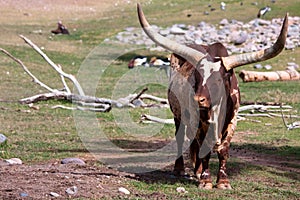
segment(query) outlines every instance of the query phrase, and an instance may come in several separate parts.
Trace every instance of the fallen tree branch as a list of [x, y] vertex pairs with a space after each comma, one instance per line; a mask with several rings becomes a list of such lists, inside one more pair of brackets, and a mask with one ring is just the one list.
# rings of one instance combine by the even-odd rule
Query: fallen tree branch
[[262, 123], [261, 122], [260, 120], [255, 120], [246, 118], [238, 115], [237, 117], [237, 121], [249, 121], [258, 123]]
[[[288, 111], [293, 108], [292, 107], [287, 105], [280, 106], [266, 105], [245, 105], [247, 106], [242, 106], [239, 108], [239, 112], [241, 112], [249, 110], [256, 110], [260, 112], [266, 112], [270, 111], [275, 112], [275, 111], [279, 112], [283, 110], [280, 109], [284, 108], [288, 110], [286, 111]], [[279, 110], [274, 110], [274, 109], [278, 109]]]
[[92, 107], [85, 107], [79, 106], [71, 107], [60, 105], [55, 105], [57, 106], [52, 106], [53, 109], [58, 109], [58, 108], [70, 110], [78, 110], [85, 111], [100, 112], [109, 112], [111, 108], [110, 106], [106, 106], [105, 108], [105, 106], [102, 108], [96, 107], [98, 108]]
[[141, 97], [141, 99], [147, 99], [152, 100], [158, 102], [162, 104], [169, 104], [167, 99], [162, 98], [147, 94], [142, 94]]
[[163, 119], [156, 117], [145, 114], [144, 113], [141, 117], [141, 122], [153, 122], [167, 124], [174, 124], [174, 119]]
[[258, 114], [244, 113], [240, 113], [237, 115], [244, 117], [266, 117], [273, 118], [273, 116], [269, 115], [271, 114], [265, 113]]
[[56, 71], [61, 75], [67, 78], [72, 81], [77, 90], [80, 95], [84, 96], [84, 92], [81, 86], [77, 80], [73, 75], [65, 73], [62, 69], [51, 60], [40, 48], [29, 40], [29, 39], [22, 35], [19, 36], [30, 46], [38, 53], [39, 53], [46, 62]]
[[142, 94], [148, 90], [148, 88], [147, 87], [143, 89], [140, 93], [136, 95], [137, 96], [133, 98], [130, 102], [131, 103], [133, 103], [133, 101], [139, 99]]
[[239, 74], [240, 78], [242, 78], [243, 82], [251, 82], [270, 81], [279, 81], [296, 80], [300, 80], [300, 74], [294, 69], [288, 69], [284, 71], [260, 72], [254, 71], [250, 71], [242, 70]]
[[[68, 86], [66, 82], [65, 78], [61, 73], [60, 75], [61, 79], [65, 89], [67, 93], [71, 93], [71, 91]], [[62, 71], [62, 68], [59, 64], [58, 66]]]
[[267, 105], [272, 106], [270, 105], [277, 106], [284, 105], [283, 103], [273, 102], [269, 102], [255, 101], [241, 101], [241, 105]]

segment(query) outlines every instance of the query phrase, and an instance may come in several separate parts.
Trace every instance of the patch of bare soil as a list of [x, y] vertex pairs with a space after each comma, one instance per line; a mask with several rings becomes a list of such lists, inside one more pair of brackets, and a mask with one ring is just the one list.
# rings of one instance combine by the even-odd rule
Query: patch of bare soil
[[[254, 151], [248, 150], [250, 149], [234, 148], [234, 147], [230, 149], [231, 158], [232, 157], [238, 158], [250, 164], [255, 165], [272, 167], [283, 171], [300, 173], [300, 168], [292, 167], [290, 166], [298, 166], [300, 165], [299, 161], [295, 160], [292, 158], [285, 158], [274, 155], [266, 154], [262, 152], [258, 153]], [[241, 144], [245, 142], [244, 136], [247, 135], [256, 135], [259, 133], [251, 132], [237, 132], [232, 139], [232, 143], [233, 142], [240, 144]]]
[[[136, 175], [110, 169], [106, 167], [95, 166], [95, 162], [90, 161], [86, 165], [62, 164], [54, 163], [31, 165], [20, 165], [0, 166], [0, 199], [20, 199], [26, 196], [31, 199], [50, 199], [55, 197], [50, 194], [54, 192], [60, 195], [55, 199], [78, 198], [99, 199], [104, 198], [108, 199], [113, 198], [124, 198], [127, 196], [117, 190], [121, 187], [127, 188], [131, 192], [130, 196], [145, 198], [157, 198], [164, 199], [164, 194], [157, 193], [149, 194], [140, 194], [135, 191], [132, 191], [126, 184], [127, 181], [136, 179]], [[78, 187], [76, 194], [67, 194], [66, 189], [74, 186]]]

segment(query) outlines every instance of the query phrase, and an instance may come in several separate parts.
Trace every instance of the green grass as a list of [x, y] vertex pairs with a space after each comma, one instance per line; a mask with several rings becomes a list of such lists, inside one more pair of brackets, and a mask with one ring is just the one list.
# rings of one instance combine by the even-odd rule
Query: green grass
[[[7, 136], [8, 140], [5, 144], [0, 144], [0, 158], [18, 157], [28, 164], [60, 159], [66, 157], [80, 156], [88, 153], [77, 132], [72, 111], [50, 108], [54, 105], [61, 104], [71, 106], [70, 103], [54, 101], [41, 102], [34, 104], [40, 108], [35, 110], [16, 102], [21, 98], [30, 96], [44, 91], [39, 86], [35, 85], [19, 66], [1, 54], [0, 66], [1, 70], [0, 75], [0, 132]], [[230, 158], [228, 166], [234, 191], [198, 191], [197, 182], [184, 179], [178, 179], [167, 178], [165, 182], [162, 177], [166, 175], [165, 170], [158, 175], [157, 181], [133, 180], [128, 182], [129, 187], [150, 198], [158, 192], [164, 194], [167, 198], [214, 199], [299, 199], [299, 176], [295, 173], [265, 166], [249, 164], [238, 158]], [[71, 30], [71, 36], [54, 36], [44, 32], [40, 35], [31, 32], [32, 29], [50, 30], [50, 22], [37, 21], [33, 24], [22, 24], [10, 25], [4, 24], [7, 35], [13, 35], [24, 34], [39, 46], [44, 46], [46, 54], [57, 63], [62, 65], [65, 71], [75, 75], [89, 52], [100, 45], [104, 39], [112, 36], [129, 26], [139, 26], [136, 15], [136, 8], [132, 4], [122, 7], [122, 12], [116, 8], [106, 13], [107, 17], [74, 21], [70, 22], [69, 27], [76, 27], [76, 31]], [[195, 25], [202, 21], [217, 24], [222, 18], [235, 19], [245, 22], [254, 19], [260, 6], [265, 6], [268, 1], [258, 1], [259, 6], [252, 6], [250, 0], [243, 1], [246, 11], [240, 8], [239, 1], [227, 1], [227, 12], [216, 11], [207, 16], [202, 13], [208, 9], [208, 1], [167, 0], [162, 3], [157, 0], [153, 0], [151, 4], [143, 4], [144, 11], [150, 22], [163, 27], [170, 26], [175, 23], [183, 23]], [[283, 159], [288, 158], [300, 161], [300, 130], [287, 131], [282, 122], [282, 118], [258, 118], [262, 123], [247, 121], [239, 121], [237, 132], [248, 132], [256, 134], [243, 135], [243, 141], [239, 143], [233, 143], [233, 147], [276, 156]], [[252, 101], [269, 101], [282, 102], [293, 106], [294, 110], [293, 114], [299, 114], [300, 104], [299, 81], [279, 82], [243, 83], [239, 78], [242, 100]], [[111, 98], [113, 94], [112, 88], [122, 80], [125, 86], [131, 86], [138, 80], [137, 73], [148, 81], [155, 74], [160, 73], [159, 77], [164, 77], [164, 72], [158, 72], [152, 69], [129, 70], [126, 63], [136, 54], [149, 55], [159, 54], [142, 49], [121, 56], [103, 72], [100, 83], [96, 83], [96, 96]], [[15, 42], [0, 41], [0, 46], [22, 60], [35, 75], [53, 87], [62, 88], [59, 76], [31, 49], [23, 44], [22, 39]], [[136, 139], [127, 132], [120, 128], [116, 121], [116, 116], [111, 113], [97, 113], [96, 118], [104, 132], [121, 147], [125, 147]], [[287, 10], [291, 16], [299, 16], [300, 4], [293, 1], [276, 1], [266, 18], [283, 17]], [[300, 48], [293, 51], [285, 51], [277, 57], [261, 64], [271, 64], [275, 70], [283, 70], [288, 62], [300, 63]], [[145, 87], [149, 88], [147, 93], [166, 98], [167, 89], [165, 84], [157, 83], [145, 83], [134, 88], [132, 92], [138, 92]], [[147, 125], [139, 124], [140, 115], [144, 113], [152, 114], [156, 110], [127, 108], [118, 111], [129, 113], [131, 120], [143, 129], [149, 129]], [[163, 140], [168, 140], [173, 137], [175, 129], [172, 125], [165, 125], [150, 139]], [[168, 118], [173, 117], [169, 109], [162, 109], [159, 113]], [[189, 193], [180, 194], [176, 192], [176, 188], [181, 186], [185, 187]], [[215, 174], [218, 163], [214, 157], [212, 164], [212, 170]], [[251, 70], [253, 66], [244, 66], [236, 70], [237, 75], [243, 69]], [[212, 6], [218, 8], [221, 0], [210, 2]], [[299, 164], [290, 163], [289, 166], [299, 170]], [[146, 138], [145, 143], [152, 144]], [[193, 14], [188, 19], [187, 14]], [[127, 79], [121, 79], [125, 74]]]

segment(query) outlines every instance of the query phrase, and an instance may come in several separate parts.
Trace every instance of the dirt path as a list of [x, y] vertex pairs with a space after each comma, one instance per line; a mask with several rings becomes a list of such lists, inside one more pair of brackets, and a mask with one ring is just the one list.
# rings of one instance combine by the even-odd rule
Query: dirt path
[[[68, 197], [95, 198], [111, 198], [115, 197], [119, 198], [125, 195], [117, 191], [121, 186], [129, 189], [132, 195], [141, 198], [156, 198], [165, 199], [165, 194], [158, 192], [151, 194], [141, 194], [140, 191], [136, 191], [128, 186], [128, 181], [140, 181], [153, 183], [161, 179], [162, 175], [168, 183], [176, 182], [171, 172], [174, 166], [169, 166], [159, 171], [138, 175], [131, 173], [122, 172], [103, 166], [99, 166], [95, 160], [91, 160], [90, 156], [84, 157], [90, 160], [85, 160], [87, 164], [83, 166], [70, 164], [66, 165], [62, 165], [57, 161], [41, 164], [29, 165], [25, 164], [21, 165], [0, 165], [0, 199], [19, 199], [23, 195], [27, 195], [34, 199], [51, 198], [50, 192], [54, 192], [60, 195], [59, 198], [64, 199]], [[282, 172], [293, 172], [300, 173], [300, 169], [292, 166], [298, 166], [293, 164], [299, 164], [292, 160], [272, 155], [265, 154], [237, 148], [231, 148], [231, 157], [252, 165], [264, 167], [271, 167], [277, 169]], [[73, 195], [69, 195], [64, 191], [76, 185], [78, 191]], [[191, 184], [197, 185], [195, 178], [191, 178]], [[188, 173], [192, 175], [192, 169], [188, 168]]]

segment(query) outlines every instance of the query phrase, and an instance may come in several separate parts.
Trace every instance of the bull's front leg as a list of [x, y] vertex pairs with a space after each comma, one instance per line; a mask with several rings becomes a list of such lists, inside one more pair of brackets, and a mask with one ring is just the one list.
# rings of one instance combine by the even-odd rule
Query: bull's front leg
[[197, 186], [201, 189], [212, 189], [212, 181], [210, 172], [209, 167], [209, 161], [211, 154], [210, 152], [206, 157], [200, 159], [202, 171], [197, 177], [199, 178], [199, 186]]
[[217, 177], [217, 188], [222, 189], [232, 189], [232, 188], [230, 184], [226, 170], [226, 164], [227, 160], [229, 157], [229, 152], [230, 142], [236, 128], [237, 121], [236, 114], [235, 116], [231, 121], [228, 126], [225, 132], [226, 137], [225, 137], [220, 146], [217, 147], [217, 151], [219, 160], [219, 169]]
[[217, 177], [217, 188], [222, 189], [232, 189], [230, 184], [226, 170], [226, 163], [229, 156], [229, 146], [224, 146], [220, 152], [218, 152], [219, 164], [219, 169]]
[[175, 162], [174, 171], [175, 174], [178, 175], [183, 175], [185, 174], [184, 165], [183, 153], [182, 150], [184, 141], [185, 133], [185, 127], [178, 118], [174, 118], [176, 128], [175, 137], [176, 135], [177, 149], [177, 158]]
[[[207, 126], [200, 122], [199, 127], [196, 136], [193, 140], [191, 145], [190, 148], [190, 156], [194, 166], [194, 172], [196, 176], [199, 180], [199, 186], [197, 186], [201, 189], [212, 189], [212, 185], [213, 186], [210, 172], [209, 167], [209, 162], [211, 154], [211, 152], [208, 153], [204, 158], [200, 158], [199, 156], [199, 152], [202, 144], [205, 137], [205, 133], [207, 132]], [[188, 131], [191, 129], [187, 129]]]

